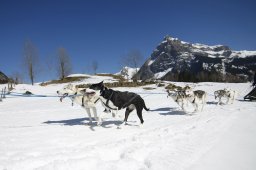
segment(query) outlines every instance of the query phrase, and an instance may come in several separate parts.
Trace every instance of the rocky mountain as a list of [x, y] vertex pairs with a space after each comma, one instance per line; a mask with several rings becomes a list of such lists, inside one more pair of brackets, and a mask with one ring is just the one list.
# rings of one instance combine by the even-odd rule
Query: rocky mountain
[[143, 65], [136, 76], [137, 79], [145, 80], [148, 79], [158, 79], [176, 81], [191, 81], [195, 82], [200, 81], [222, 81], [237, 82], [246, 81], [250, 79], [256, 69], [256, 51], [235, 51], [231, 50], [228, 46], [220, 45], [210, 46], [196, 43], [194, 44], [182, 41], [176, 38], [173, 38], [167, 35], [162, 42], [158, 45], [149, 58]]
[[0, 71], [0, 84], [4, 84], [8, 82], [9, 79], [8, 78], [5, 74]]

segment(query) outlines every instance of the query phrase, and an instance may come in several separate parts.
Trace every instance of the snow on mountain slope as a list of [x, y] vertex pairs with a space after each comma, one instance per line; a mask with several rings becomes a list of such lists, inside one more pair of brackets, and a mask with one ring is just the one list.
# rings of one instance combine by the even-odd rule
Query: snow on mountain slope
[[[143, 97], [151, 111], [143, 111], [144, 123], [143, 127], [139, 127], [139, 120], [133, 111], [129, 117], [128, 124], [120, 129], [116, 127], [121, 123], [124, 116], [124, 110], [119, 111], [122, 119], [114, 118], [107, 116], [102, 126], [96, 126], [95, 122], [89, 127], [88, 118], [84, 110], [78, 105], [71, 106], [70, 100], [66, 99], [61, 103], [57, 97], [9, 97], [0, 103], [0, 169], [17, 170], [15, 169], [34, 170], [64, 169], [71, 170], [75, 169], [106, 170], [140, 170], [144, 169], [157, 170], [171, 169], [176, 170], [185, 169], [241, 169], [254, 170], [256, 166], [254, 160], [256, 152], [256, 115], [253, 114], [256, 107], [255, 103], [236, 100], [233, 105], [216, 106], [213, 95], [214, 90], [229, 87], [239, 92], [238, 100], [249, 91], [249, 84], [205, 83], [193, 84], [196, 89], [206, 90], [208, 94], [207, 103], [204, 112], [185, 114], [176, 103], [166, 96], [164, 88], [158, 88], [154, 85], [149, 86], [157, 89], [150, 91], [139, 88], [116, 88], [122, 91], [127, 90], [138, 93]], [[31, 91], [35, 94], [42, 94], [53, 95], [64, 85], [51, 85], [43, 87], [37, 85], [33, 86], [27, 85], [19, 85], [15, 87], [15, 92]], [[99, 114], [104, 110], [100, 104], [96, 106]], [[100, 82], [100, 78], [95, 77], [88, 82]], [[177, 85], [185, 85], [185, 83], [177, 83]]]
[[138, 69], [139, 71], [139, 68], [133, 68], [126, 66], [124, 67], [117, 73], [114, 75], [121, 75], [125, 78], [132, 79], [132, 78], [136, 73]]
[[[223, 81], [225, 76], [230, 82], [231, 75], [235, 77], [233, 79], [233, 83], [235, 78], [241, 81], [242, 80], [250, 80], [250, 78], [253, 74], [256, 64], [256, 51], [235, 51], [231, 50], [228, 46], [222, 45], [216, 45], [212, 46], [196, 43], [191, 43], [182, 41], [177, 38], [173, 38], [167, 35], [162, 42], [154, 49], [150, 57], [148, 58], [140, 69], [137, 75], [136, 75], [138, 79], [144, 80], [153, 78], [172, 81], [207, 81], [211, 81], [209, 74], [217, 74], [217, 77], [224, 77], [217, 81]], [[190, 75], [191, 80], [177, 80], [177, 78], [182, 79], [184, 72]], [[164, 72], [167, 74], [160, 74]]]

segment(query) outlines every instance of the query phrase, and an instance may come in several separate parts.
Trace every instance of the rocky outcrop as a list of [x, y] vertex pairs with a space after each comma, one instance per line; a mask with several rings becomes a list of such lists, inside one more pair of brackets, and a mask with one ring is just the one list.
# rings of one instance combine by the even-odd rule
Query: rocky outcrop
[[8, 83], [8, 79], [9, 80], [7, 76], [3, 73], [0, 71], [0, 84], [3, 84]]
[[194, 44], [182, 41], [176, 38], [173, 38], [167, 35], [162, 42], [158, 45], [151, 55], [143, 65], [136, 76], [137, 78], [142, 80], [151, 79], [159, 79], [177, 81], [229, 81], [230, 78], [234, 79], [243, 81], [250, 79], [256, 67], [256, 51], [232, 51], [228, 46], [220, 45], [211, 46], [200, 44]]

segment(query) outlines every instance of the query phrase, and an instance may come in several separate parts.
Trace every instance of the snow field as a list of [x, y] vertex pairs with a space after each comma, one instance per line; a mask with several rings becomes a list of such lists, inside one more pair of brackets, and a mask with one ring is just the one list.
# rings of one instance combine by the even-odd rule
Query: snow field
[[[163, 88], [147, 91], [140, 88], [116, 88], [120, 90], [128, 90], [141, 94], [151, 111], [143, 111], [144, 125], [140, 127], [138, 118], [135, 112], [130, 113], [128, 124], [120, 129], [116, 127], [121, 124], [124, 116], [124, 109], [118, 112], [122, 118], [112, 118], [110, 113], [105, 119], [102, 126], [97, 126], [95, 121], [90, 127], [86, 112], [81, 107], [76, 105], [72, 107], [70, 102], [67, 98], [61, 103], [58, 98], [53, 97], [47, 98], [25, 97], [10, 97], [0, 103], [0, 169], [14, 170], [19, 169], [29, 170], [34, 169], [40, 170], [55, 169], [86, 169], [113, 170], [117, 169], [132, 170], [199, 169], [255, 169], [256, 165], [253, 161], [256, 154], [256, 130], [255, 103], [236, 100], [233, 105], [226, 105], [216, 106], [213, 95], [213, 91], [227, 87], [239, 91], [238, 100], [249, 91], [249, 83], [234, 84], [216, 83], [197, 83], [194, 88], [208, 91], [207, 104], [202, 112], [185, 114], [174, 101], [167, 97]], [[52, 85], [44, 87], [25, 85], [17, 85], [15, 91], [19, 93], [28, 90], [35, 94], [42, 94], [53, 95], [64, 85]], [[103, 109], [100, 103], [97, 107], [98, 114], [102, 113]], [[186, 83], [175, 83], [182, 86]]]

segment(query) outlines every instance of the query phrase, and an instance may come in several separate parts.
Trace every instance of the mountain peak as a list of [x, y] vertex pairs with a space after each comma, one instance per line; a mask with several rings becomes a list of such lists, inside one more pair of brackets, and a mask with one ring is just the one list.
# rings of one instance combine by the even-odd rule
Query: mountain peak
[[167, 35], [164, 37], [164, 41], [178, 41], [179, 39], [178, 38], [174, 38], [169, 35]]
[[[138, 78], [143, 79], [153, 78], [160, 79], [172, 80], [177, 81], [177, 79], [173, 79], [173, 77], [177, 77], [182, 72], [188, 72], [190, 77], [195, 77], [200, 74], [207, 73], [208, 74], [216, 73], [215, 77], [223, 77], [229, 74], [236, 76], [234, 77], [239, 77], [236, 75], [244, 75], [246, 79], [250, 78], [251, 74], [256, 66], [256, 51], [232, 51], [228, 46], [224, 45], [216, 45], [212, 46], [196, 43], [191, 43], [185, 42], [167, 35], [163, 40], [156, 48], [152, 53], [150, 57], [144, 64], [140, 70], [137, 75]], [[168, 79], [165, 78], [168, 73], [173, 74], [172, 78]]]

